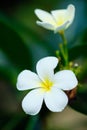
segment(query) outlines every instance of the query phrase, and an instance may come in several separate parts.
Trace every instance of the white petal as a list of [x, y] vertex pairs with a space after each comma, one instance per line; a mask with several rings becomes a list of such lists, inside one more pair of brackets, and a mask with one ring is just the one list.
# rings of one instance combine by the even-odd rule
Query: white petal
[[64, 90], [70, 90], [76, 87], [78, 83], [77, 79], [74, 73], [70, 70], [63, 70], [61, 71], [60, 71], [56, 73], [54, 78], [55, 80], [54, 79], [55, 85], [56, 87]]
[[66, 21], [62, 26], [57, 27], [54, 31], [54, 33], [56, 33], [60, 31], [65, 29], [69, 22], [70, 21]]
[[20, 90], [25, 90], [39, 87], [38, 84], [40, 81], [40, 80], [36, 74], [28, 70], [25, 70], [21, 72], [18, 77], [17, 82], [17, 89]]
[[75, 14], [75, 9], [74, 5], [70, 4], [71, 5], [68, 5], [67, 9], [55, 10], [51, 12], [53, 16], [56, 21], [58, 27], [63, 25], [64, 24], [68, 21], [69, 21], [69, 22], [66, 27], [67, 28], [73, 21]]
[[75, 15], [75, 9], [74, 5], [70, 4], [67, 9], [67, 18], [70, 22], [69, 25], [73, 22]]
[[54, 112], [59, 112], [63, 110], [66, 106], [68, 102], [68, 99], [66, 95], [63, 91], [59, 89], [55, 89], [53, 88], [52, 90], [47, 92], [45, 95], [44, 99], [47, 107], [48, 109]]
[[43, 94], [40, 89], [35, 89], [33, 90], [27, 94], [24, 98], [22, 102], [22, 107], [26, 114], [33, 115], [34, 115], [38, 114], [41, 108], [43, 101], [44, 92]]
[[45, 80], [51, 80], [52, 81], [54, 74], [54, 69], [57, 65], [58, 63], [58, 59], [55, 57], [49, 56], [51, 57], [47, 57], [40, 59], [42, 60], [39, 60], [36, 66], [36, 69], [38, 74], [40, 78], [40, 79], [44, 81]]
[[59, 23], [60, 20], [62, 22], [63, 20], [63, 25], [67, 20], [66, 19], [67, 17], [66, 12], [67, 14], [67, 10], [65, 9], [60, 9], [62, 10], [57, 10], [51, 11], [51, 12], [57, 23]]
[[54, 30], [54, 26], [51, 24], [44, 22], [37, 21], [36, 23], [38, 24], [38, 25], [50, 30]]
[[36, 9], [35, 12], [35, 13], [40, 20], [47, 23], [55, 25], [55, 22], [52, 15], [49, 13], [45, 11], [40, 9]]

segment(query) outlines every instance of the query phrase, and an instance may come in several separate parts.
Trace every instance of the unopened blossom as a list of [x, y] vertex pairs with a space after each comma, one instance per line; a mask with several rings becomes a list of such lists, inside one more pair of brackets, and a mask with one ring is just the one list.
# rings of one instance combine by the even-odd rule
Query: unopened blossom
[[55, 10], [51, 11], [51, 13], [49, 13], [45, 11], [40, 9], [36, 9], [35, 12], [35, 13], [37, 16], [41, 21], [37, 21], [36, 23], [41, 26], [49, 30], [53, 30], [55, 33], [60, 32], [63, 30], [64, 30], [70, 26], [73, 21], [75, 14], [75, 9], [74, 5], [70, 4], [71, 5], [68, 5], [67, 9], [63, 9]]
[[37, 74], [29, 70], [25, 70], [21, 72], [18, 76], [17, 83], [17, 89], [20, 90], [31, 90], [24, 98], [22, 102], [22, 107], [26, 114], [34, 115], [38, 114], [41, 109], [43, 102], [44, 101], [47, 107], [50, 111], [57, 112], [61, 112], [66, 106], [68, 102], [68, 98], [64, 91], [65, 90], [70, 90], [76, 87], [78, 83], [77, 79], [74, 73], [70, 70], [63, 70], [56, 73], [54, 73], [54, 69], [55, 69], [58, 63], [58, 59], [55, 57], [49, 56], [51, 57], [47, 57], [43, 58], [37, 62], [36, 67]]

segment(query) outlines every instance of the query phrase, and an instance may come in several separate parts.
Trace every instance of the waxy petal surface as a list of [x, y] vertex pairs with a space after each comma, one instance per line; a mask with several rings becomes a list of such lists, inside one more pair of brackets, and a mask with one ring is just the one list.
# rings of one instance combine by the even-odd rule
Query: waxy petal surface
[[27, 94], [24, 98], [22, 102], [22, 107], [26, 114], [33, 115], [34, 115], [38, 114], [42, 106], [43, 101], [44, 93], [42, 93], [40, 89], [35, 89], [33, 90]]
[[23, 70], [25, 71], [22, 71], [19, 75], [17, 79], [17, 89], [20, 90], [26, 90], [35, 88], [39, 87], [38, 82], [39, 84], [40, 80], [38, 77], [38, 75], [37, 75], [31, 71], [27, 70]]

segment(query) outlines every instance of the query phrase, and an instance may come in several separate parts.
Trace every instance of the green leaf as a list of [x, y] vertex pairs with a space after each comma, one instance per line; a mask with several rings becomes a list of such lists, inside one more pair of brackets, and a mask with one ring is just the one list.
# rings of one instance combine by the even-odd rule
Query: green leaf
[[84, 114], [87, 114], [87, 83], [85, 86], [84, 84], [82, 85], [79, 87], [78, 86], [76, 98], [75, 99], [70, 101], [69, 105], [76, 110]]
[[69, 56], [70, 60], [72, 60], [82, 56], [83, 57], [87, 57], [87, 45], [79, 45], [81, 46], [76, 46], [69, 50]]
[[3, 51], [0, 50], [0, 76], [5, 79], [9, 81], [14, 85], [16, 83], [16, 79], [18, 72], [19, 72], [17, 68], [15, 67], [14, 66], [8, 58]]
[[[74, 109], [84, 114], [87, 114], [87, 59], [86, 61], [87, 53], [87, 48], [86, 50], [87, 46], [87, 45], [83, 45], [76, 47], [71, 50], [71, 54], [74, 54], [72, 55], [71, 55], [71, 59], [72, 61], [79, 58], [80, 62], [80, 67], [81, 67], [78, 74], [77, 75], [78, 83], [79, 83], [77, 87], [77, 89], [76, 98], [70, 101], [69, 105]], [[82, 59], [84, 59], [84, 63], [83, 60], [81, 62], [81, 58]]]
[[34, 130], [36, 124], [38, 120], [38, 116], [39, 115], [30, 117], [29, 121], [26, 127], [26, 130]]
[[15, 30], [5, 24], [6, 23], [1, 22], [0, 25], [0, 48], [4, 51], [11, 61], [17, 68], [23, 70], [21, 69], [30, 68], [32, 65], [32, 60], [31, 55], [29, 51], [29, 47], [28, 49], [27, 47], [24, 43], [24, 42], [20, 36], [19, 36]]
[[1, 115], [0, 120], [1, 118], [0, 122], [1, 126], [0, 124], [0, 130], [17, 130], [14, 128], [17, 128], [20, 122], [21, 124], [22, 121], [25, 117], [19, 114], [18, 116], [18, 112], [16, 115], [16, 112], [14, 116], [14, 114], [9, 116], [10, 115], [6, 115], [2, 117]]

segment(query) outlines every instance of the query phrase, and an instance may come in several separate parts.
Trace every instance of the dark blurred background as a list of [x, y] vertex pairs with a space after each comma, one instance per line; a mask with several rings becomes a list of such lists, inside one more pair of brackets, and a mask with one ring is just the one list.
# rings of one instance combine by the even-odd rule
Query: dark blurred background
[[[87, 0], [30, 0], [32, 1], [26, 0], [13, 0], [15, 1], [7, 0], [0, 0], [0, 130], [14, 130], [18, 129], [25, 130], [86, 130], [87, 128], [87, 115], [86, 117], [87, 111]], [[18, 91], [16, 88], [16, 83], [17, 77], [20, 72], [25, 69], [29, 69], [36, 72], [35, 65], [37, 61], [41, 58], [50, 55], [54, 55], [55, 57], [55, 52], [58, 48], [58, 43], [60, 43], [61, 39], [59, 35], [52, 32], [44, 29], [37, 25], [36, 24], [37, 17], [35, 16], [34, 11], [37, 8], [39, 8], [50, 12], [51, 10], [67, 8], [68, 4], [74, 4], [76, 9], [75, 18], [72, 24], [65, 32], [68, 41], [69, 55], [69, 60], [72, 61], [82, 67], [78, 76], [79, 83], [82, 86], [78, 90], [77, 95], [75, 100], [71, 102], [69, 106], [63, 112], [59, 113], [55, 113], [49, 112], [45, 107], [40, 114], [36, 116], [32, 116], [26, 115], [23, 111], [21, 107], [21, 102], [23, 98], [29, 91]], [[43, 113], [45, 113], [44, 115], [43, 117]]]

